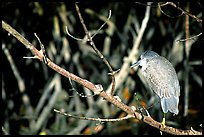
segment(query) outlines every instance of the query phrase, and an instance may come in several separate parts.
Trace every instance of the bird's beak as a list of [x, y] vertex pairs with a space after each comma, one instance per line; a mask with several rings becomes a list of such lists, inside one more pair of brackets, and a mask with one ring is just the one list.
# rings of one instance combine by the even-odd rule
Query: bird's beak
[[136, 62], [129, 67], [132, 68], [136, 66], [139, 66], [141, 61], [142, 60], [140, 60]]

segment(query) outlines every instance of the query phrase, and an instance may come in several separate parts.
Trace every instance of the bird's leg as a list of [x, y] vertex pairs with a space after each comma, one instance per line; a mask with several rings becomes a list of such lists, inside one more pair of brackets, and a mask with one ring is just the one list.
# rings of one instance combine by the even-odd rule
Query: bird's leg
[[[165, 127], [165, 113], [163, 113], [163, 116], [162, 123]], [[160, 131], [161, 136], [162, 135], [162, 131]]]
[[163, 113], [163, 115], [162, 124], [165, 125], [165, 113]]

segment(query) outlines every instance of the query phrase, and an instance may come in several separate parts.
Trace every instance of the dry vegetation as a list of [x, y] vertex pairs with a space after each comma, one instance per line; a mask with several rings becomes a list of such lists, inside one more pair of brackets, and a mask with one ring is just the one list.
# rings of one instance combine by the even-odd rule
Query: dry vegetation
[[[2, 23], [2, 60], [1, 64], [2, 68], [2, 100], [3, 108], [2, 115], [3, 119], [2, 130], [4, 134], [137, 134], [160, 134], [158, 129], [159, 123], [148, 123], [148, 119], [143, 121], [135, 118], [131, 118], [114, 122], [102, 122], [89, 120], [83, 120], [73, 116], [79, 116], [89, 118], [120, 118], [125, 117], [127, 113], [131, 114], [131, 110], [124, 106], [119, 106], [120, 104], [102, 93], [99, 95], [86, 88], [83, 84], [83, 80], [81, 84], [69, 77], [65, 77], [52, 69], [49, 63], [51, 61], [75, 75], [92, 83], [102, 85], [105, 94], [111, 90], [113, 79], [110, 75], [110, 69], [92, 48], [89, 42], [84, 41], [87, 37], [77, 14], [74, 3], [62, 3], [48, 2], [44, 3], [34, 2], [26, 3], [10, 2], [2, 4], [2, 20], [11, 26], [37, 49], [41, 49], [40, 43], [34, 34], [35, 32], [44, 46], [47, 58], [49, 58], [48, 63], [31, 58], [22, 58], [33, 56], [32, 52], [25, 48], [22, 43], [5, 30]], [[107, 24], [94, 36], [93, 40], [96, 47], [110, 64], [113, 71], [114, 70], [122, 69], [115, 75], [115, 95], [119, 96], [122, 102], [128, 106], [136, 106], [137, 118], [141, 115], [148, 115], [141, 108], [146, 108], [153, 120], [161, 122], [162, 118], [162, 111], [157, 97], [150, 91], [139, 71], [127, 68], [137, 60], [140, 54], [145, 50], [152, 50], [165, 57], [173, 64], [178, 76], [181, 88], [181, 93], [179, 105], [179, 115], [173, 116], [168, 112], [165, 124], [176, 129], [195, 131], [196, 134], [201, 134], [201, 130], [202, 86], [201, 72], [202, 60], [202, 49], [203, 41], [201, 40], [202, 34], [202, 6], [199, 2], [181, 3], [153, 3], [151, 7], [140, 3], [124, 3], [120, 2], [100, 3], [90, 3], [78, 3], [84, 21], [89, 32], [93, 35], [106, 20]], [[179, 130], [174, 132], [163, 132], [163, 134], [175, 134], [184, 133]], [[67, 35], [66, 26], [72, 36], [84, 40], [77, 40]], [[111, 18], [107, 22], [108, 15], [111, 9]], [[57, 113], [54, 109], [60, 110], [61, 114]], [[64, 116], [68, 113], [71, 114], [71, 117]]]

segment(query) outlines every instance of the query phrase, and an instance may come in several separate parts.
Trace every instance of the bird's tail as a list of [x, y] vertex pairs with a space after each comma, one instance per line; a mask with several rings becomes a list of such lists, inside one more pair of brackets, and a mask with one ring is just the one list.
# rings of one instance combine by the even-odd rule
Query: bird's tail
[[177, 97], [172, 97], [168, 98], [162, 98], [161, 101], [161, 106], [164, 113], [167, 113], [169, 110], [172, 114], [173, 113], [177, 115], [179, 111], [178, 108], [179, 98]]

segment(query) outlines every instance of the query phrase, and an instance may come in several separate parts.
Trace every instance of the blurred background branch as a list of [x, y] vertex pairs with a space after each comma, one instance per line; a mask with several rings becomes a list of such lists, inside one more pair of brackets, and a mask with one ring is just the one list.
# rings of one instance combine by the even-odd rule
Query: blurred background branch
[[[32, 56], [30, 52], [21, 46], [21, 43], [7, 33], [2, 33], [2, 82], [3, 124], [2, 129], [5, 134], [103, 134], [160, 134], [158, 130], [141, 122], [136, 119], [130, 119], [119, 122], [98, 124], [97, 122], [80, 120], [66, 117], [55, 113], [51, 113], [51, 107], [62, 108], [64, 112], [68, 112], [74, 115], [80, 115], [88, 117], [119, 118], [126, 115], [123, 111], [108, 103], [98, 96], [92, 96], [85, 98], [79, 96], [72, 90], [73, 86], [80, 93], [87, 95], [91, 95], [90, 91], [74, 82], [70, 84], [69, 80], [60, 75], [56, 76], [56, 72], [50, 69], [44, 64], [33, 59], [23, 59], [24, 55], [28, 57]], [[112, 12], [111, 18], [104, 27], [94, 38], [94, 43], [112, 65], [113, 70], [121, 69], [128, 56], [133, 52], [137, 53], [132, 61], [136, 61], [141, 52], [145, 50], [152, 50], [156, 52], [170, 60], [174, 66], [178, 75], [181, 87], [181, 92], [179, 108], [180, 111], [178, 116], [174, 117], [168, 113], [166, 124], [181, 129], [188, 129], [201, 130], [202, 86], [202, 54], [201, 54], [203, 42], [200, 35], [193, 39], [187, 39], [185, 31], [188, 30], [188, 37], [195, 36], [201, 32], [202, 28], [202, 23], [198, 22], [195, 18], [188, 18], [188, 28], [186, 28], [186, 15], [175, 18], [170, 18], [161, 12], [158, 6], [150, 6], [149, 20], [144, 32], [143, 36], [138, 47], [133, 51], [134, 44], [138, 39], [145, 14], [146, 6], [136, 3], [111, 2], [107, 3], [80, 3], [80, 10], [88, 29], [91, 34], [94, 34], [107, 18], [107, 13], [110, 9]], [[16, 2], [2, 2], [2, 19], [15, 28], [21, 34], [34, 45], [39, 45], [39, 43], [33, 34], [37, 33], [45, 47], [48, 58], [59, 65], [73, 73], [91, 81], [103, 85], [104, 90], [109, 89], [111, 81], [108, 75], [109, 71], [105, 64], [101, 63], [101, 59], [97, 56], [91, 47], [82, 41], [77, 41], [69, 37], [66, 33], [66, 25], [70, 33], [79, 38], [84, 37], [84, 31], [77, 16], [74, 3], [54, 2], [50, 3], [30, 2], [26, 3]], [[156, 105], [157, 97], [150, 93], [139, 71], [135, 71], [126, 69], [127, 75], [123, 78], [123, 82], [117, 85], [116, 91], [115, 95], [119, 96], [122, 101], [130, 106], [142, 106], [147, 107], [150, 114], [156, 121], [161, 121], [162, 117], [162, 112], [158, 102]], [[198, 18], [202, 20], [202, 5], [198, 2], [182, 2], [176, 4]], [[170, 5], [162, 6], [163, 12], [173, 17], [180, 15], [180, 11]], [[181, 39], [186, 39], [190, 48], [188, 52], [188, 62], [186, 59], [185, 49], [186, 45]], [[185, 82], [186, 76], [186, 71], [185, 60], [189, 68], [188, 69], [188, 82]], [[186, 98], [184, 90], [186, 85], [188, 86], [188, 95]], [[39, 123], [37, 127], [33, 126], [33, 121]], [[187, 98], [188, 107], [184, 109], [186, 100]], [[34, 133], [35, 128], [39, 129], [38, 133]], [[185, 110], [188, 115], [183, 115]], [[151, 5], [158, 5], [156, 2]], [[9, 58], [13, 58], [11, 63]], [[185, 8], [189, 5], [188, 9]]]

